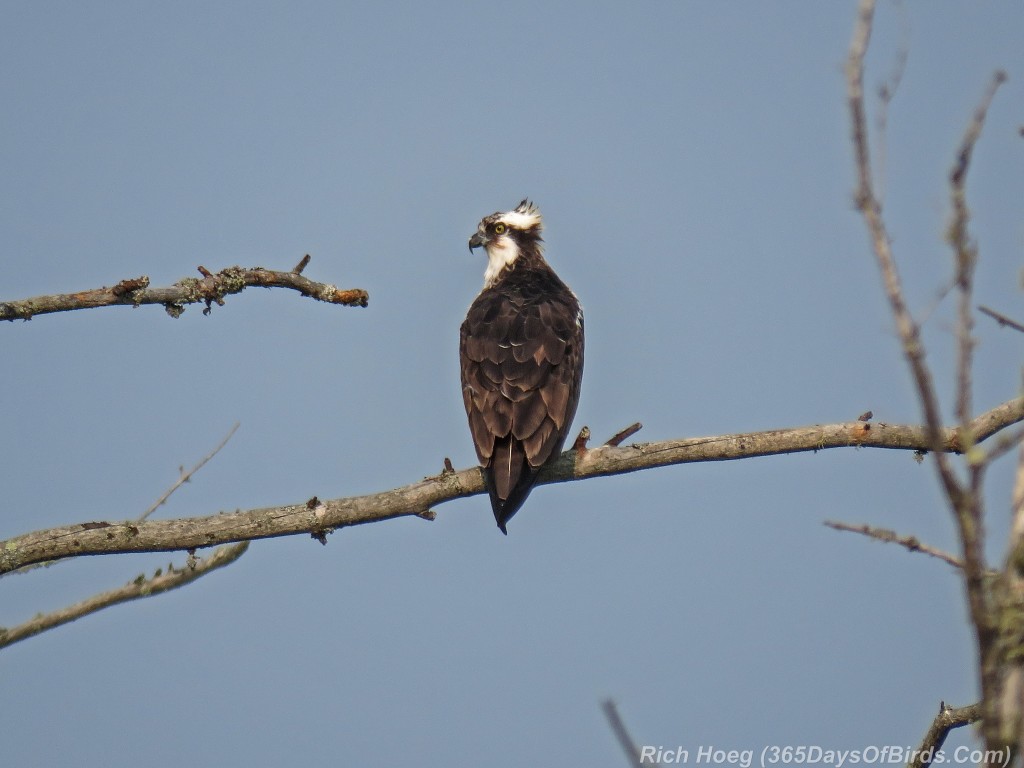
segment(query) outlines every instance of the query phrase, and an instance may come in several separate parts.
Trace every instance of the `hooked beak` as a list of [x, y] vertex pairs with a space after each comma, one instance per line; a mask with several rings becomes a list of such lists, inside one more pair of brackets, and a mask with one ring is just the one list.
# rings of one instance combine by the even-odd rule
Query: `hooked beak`
[[471, 254], [474, 248], [481, 247], [486, 247], [489, 242], [489, 238], [481, 231], [476, 231], [469, 239], [468, 244]]

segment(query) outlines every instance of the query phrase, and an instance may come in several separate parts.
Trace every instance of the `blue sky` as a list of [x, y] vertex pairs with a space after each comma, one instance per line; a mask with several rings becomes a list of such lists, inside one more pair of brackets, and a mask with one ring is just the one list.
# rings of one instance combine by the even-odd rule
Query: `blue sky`
[[[310, 252], [309, 277], [371, 292], [367, 310], [326, 307], [284, 291], [247, 291], [205, 317], [193, 306], [175, 321], [158, 308], [117, 308], [47, 316], [0, 327], [6, 393], [0, 413], [1, 538], [59, 524], [136, 516], [240, 420], [232, 442], [159, 513], [179, 517], [385, 490], [475, 460], [458, 387], [457, 328], [482, 282], [484, 259], [465, 245], [479, 218], [530, 195], [545, 214], [549, 260], [582, 299], [587, 316], [587, 368], [577, 420], [601, 440], [639, 419], [645, 441], [850, 420], [869, 408], [881, 422], [919, 420], [862, 226], [851, 206], [853, 181], [842, 67], [854, 17], [854, 3], [405, 3], [7, 3], [0, 30], [0, 300], [92, 288], [146, 273], [155, 286], [234, 264], [286, 269]], [[325, 547], [306, 537], [259, 542], [236, 564], [177, 592], [109, 610], [4, 650], [0, 658], [5, 755], [12, 765], [596, 765], [625, 764], [598, 706], [613, 696], [639, 743], [741, 749], [801, 743], [840, 748], [917, 744], [942, 700], [963, 705], [976, 699], [971, 643], [959, 581], [946, 565], [823, 528], [825, 518], [882, 525], [952, 550], [957, 546], [930, 468], [901, 453], [854, 450], [679, 467], [538, 489], [502, 537], [482, 496], [442, 505], [433, 524], [410, 518], [334, 533]], [[967, 120], [997, 67], [1011, 75], [995, 102], [967, 186], [981, 252], [977, 300], [1021, 318], [1024, 8], [1018, 3], [882, 3], [867, 75], [872, 90], [889, 77], [902, 46], [910, 52], [885, 133], [884, 197], [896, 254], [949, 408], [953, 303], [936, 299], [949, 277], [947, 174]], [[0, 625], [13, 625], [184, 558], [158, 555], [95, 558], [1, 580]], [[979, 411], [1018, 393], [1021, 338], [980, 319], [976, 391]], [[1010, 463], [992, 472], [987, 492], [997, 560], [1009, 502]]]

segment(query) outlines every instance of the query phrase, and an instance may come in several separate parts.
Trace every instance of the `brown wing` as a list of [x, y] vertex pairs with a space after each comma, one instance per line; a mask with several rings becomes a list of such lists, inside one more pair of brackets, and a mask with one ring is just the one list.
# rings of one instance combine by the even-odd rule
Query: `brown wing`
[[503, 291], [494, 288], [485, 290], [472, 305], [461, 330], [461, 362], [463, 395], [475, 447], [486, 476], [496, 518], [501, 529], [520, 507], [532, 487], [538, 470], [561, 450], [577, 407], [583, 364], [583, 327], [578, 302], [568, 289], [561, 285], [562, 291]]

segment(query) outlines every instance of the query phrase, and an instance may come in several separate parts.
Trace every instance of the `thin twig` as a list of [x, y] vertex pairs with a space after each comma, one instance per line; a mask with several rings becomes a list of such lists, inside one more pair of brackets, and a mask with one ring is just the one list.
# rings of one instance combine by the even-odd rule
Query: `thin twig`
[[367, 307], [368, 293], [361, 289], [339, 289], [334, 285], [315, 282], [293, 271], [285, 272], [234, 266], [213, 274], [201, 267], [202, 278], [185, 278], [167, 288], [150, 288], [148, 276], [123, 280], [113, 287], [106, 287], [69, 294], [46, 295], [22, 300], [0, 302], [0, 320], [30, 319], [34, 316], [48, 313], [117, 305], [138, 306], [145, 304], [161, 304], [172, 317], [179, 317], [188, 303], [206, 303], [204, 314], [208, 314], [212, 304], [223, 305], [225, 296], [238, 293], [250, 286], [270, 288], [288, 288], [320, 301], [347, 306]]
[[866, 524], [856, 525], [835, 521], [825, 521], [824, 525], [838, 531], [843, 531], [857, 533], [882, 542], [899, 544], [912, 552], [920, 552], [939, 559], [958, 569], [963, 569], [963, 564], [960, 559], [949, 553], [921, 542], [914, 535], [901, 536], [892, 530], [870, 526]]
[[879, 182], [879, 191], [878, 196], [881, 201], [885, 200], [886, 162], [887, 151], [886, 136], [888, 117], [888, 110], [898, 90], [904, 74], [909, 54], [909, 26], [905, 9], [900, 8], [901, 27], [902, 39], [894, 60], [888, 78], [878, 89], [878, 97], [879, 101], [876, 122], [877, 167]]
[[226, 566], [238, 559], [248, 549], [248, 541], [218, 548], [207, 557], [195, 561], [194, 567], [187, 566], [180, 569], [169, 567], [166, 573], [159, 571], [149, 579], [141, 576], [120, 588], [98, 594], [80, 602], [51, 613], [41, 614], [22, 624], [8, 629], [0, 628], [0, 649], [113, 605], [159, 594], [188, 584], [217, 569]]
[[157, 509], [164, 504], [173, 493], [182, 485], [190, 481], [191, 477], [218, 453], [232, 437], [241, 424], [237, 421], [217, 446], [188, 471], [181, 471], [180, 476], [170, 488], [166, 491], [144, 512], [136, 520], [141, 521], [146, 519]]
[[983, 305], [979, 305], [978, 310], [995, 320], [1002, 327], [1008, 327], [1024, 333], [1024, 325], [1010, 318], [1003, 314]]
[[957, 160], [951, 173], [951, 183], [962, 190], [963, 186], [975, 145], [980, 137], [989, 108], [998, 88], [1007, 81], [1007, 74], [1001, 70], [997, 70], [994, 74], [989, 87], [978, 106], [962, 141], [958, 153]]
[[[874, 193], [863, 88], [864, 61], [871, 35], [875, 2], [871, 0], [861, 0], [846, 67], [848, 102], [851, 118], [856, 171], [858, 181], [855, 198], [857, 207], [864, 218], [903, 349], [903, 353], [911, 369], [924, 415], [925, 426], [936, 450], [940, 442], [941, 413], [930, 372], [925, 362], [925, 354], [918, 327], [906, 305], [900, 279], [891, 249], [889, 236], [882, 216], [881, 205]], [[960, 495], [959, 485], [948, 460], [942, 453], [936, 453], [936, 464], [943, 486], [950, 498]]]
[[[952, 217], [946, 237], [955, 253], [955, 283], [959, 292], [957, 338], [957, 397], [956, 412], [961, 425], [966, 429], [971, 418], [972, 402], [972, 368], [974, 341], [972, 336], [974, 321], [972, 312], [974, 276], [978, 258], [977, 248], [969, 233], [970, 214], [967, 206], [965, 184], [975, 146], [980, 137], [988, 110], [998, 88], [1006, 79], [1005, 73], [997, 72], [974, 115], [963, 137], [954, 166], [950, 173], [950, 188]], [[971, 489], [974, 494], [980, 491], [983, 465], [975, 462], [972, 466]]]
[[984, 454], [982, 461], [987, 465], [991, 465], [992, 463], [1011, 451], [1018, 446], [1024, 441], [1024, 427], [1002, 433], [993, 440], [992, 444]]
[[619, 714], [614, 700], [608, 699], [602, 702], [601, 706], [609, 725], [625, 754], [630, 765], [634, 768], [642, 768], [646, 765], [659, 765], [653, 761], [645, 761], [639, 748], [633, 740]]
[[[182, 471], [178, 479], [158, 500], [139, 516], [135, 518], [135, 522], [140, 522], [145, 520], [160, 506], [165, 503], [172, 493], [176, 491], [182, 484], [190, 481], [191, 477], [223, 448], [240, 426], [240, 423], [236, 422], [223, 439], [214, 449], [196, 464], [193, 468], [186, 472]], [[67, 560], [59, 560], [57, 561], [47, 561], [30, 564], [18, 569], [14, 573], [23, 574], [41, 567], [45, 568], [60, 562], [67, 562]]]
[[[211, 546], [230, 542], [318, 532], [322, 534], [342, 527], [419, 514], [447, 501], [483, 493], [486, 489], [478, 466], [450, 473], [444, 472], [403, 487], [371, 495], [323, 500], [312, 510], [306, 503], [229, 512], [198, 518], [118, 522], [95, 521], [28, 533], [0, 543], [0, 574], [37, 562], [74, 556], [131, 552], [168, 551]], [[540, 472], [538, 484], [573, 481], [684, 463], [731, 460], [838, 448], [869, 447], [915, 451], [931, 450], [935, 444], [924, 428], [917, 426], [854, 422], [610, 447], [602, 446], [579, 453], [571, 448]], [[978, 417], [971, 427], [980, 440], [1024, 419], [1024, 398], [1016, 398]], [[944, 451], [959, 451], [960, 428], [940, 429], [939, 448]]]

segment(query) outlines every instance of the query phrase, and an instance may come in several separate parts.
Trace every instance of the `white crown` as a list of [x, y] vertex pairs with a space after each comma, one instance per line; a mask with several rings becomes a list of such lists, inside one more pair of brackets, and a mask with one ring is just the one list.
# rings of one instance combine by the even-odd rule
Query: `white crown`
[[521, 230], [527, 230], [533, 228], [541, 229], [543, 225], [541, 213], [535, 204], [524, 198], [516, 208], [511, 211], [501, 214], [498, 220], [513, 228]]

